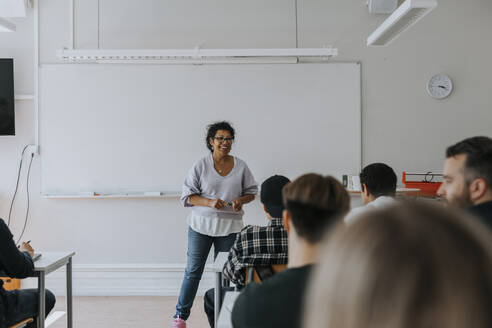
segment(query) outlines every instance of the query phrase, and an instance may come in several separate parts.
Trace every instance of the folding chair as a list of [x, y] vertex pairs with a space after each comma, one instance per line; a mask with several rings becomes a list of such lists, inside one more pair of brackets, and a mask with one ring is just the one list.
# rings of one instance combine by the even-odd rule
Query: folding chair
[[34, 321], [34, 319], [33, 318], [29, 318], [27, 319], [26, 319], [20, 322], [9, 327], [10, 328], [22, 328], [26, 326], [28, 324]]

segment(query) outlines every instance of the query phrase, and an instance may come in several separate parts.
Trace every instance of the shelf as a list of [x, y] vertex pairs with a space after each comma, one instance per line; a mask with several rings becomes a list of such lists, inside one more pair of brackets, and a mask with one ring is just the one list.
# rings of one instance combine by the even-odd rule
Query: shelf
[[128, 64], [134, 63], [139, 64], [147, 63], [152, 64], [232, 64], [259, 63], [297, 63], [299, 57], [318, 57], [327, 59], [338, 55], [338, 49], [329, 47], [327, 48], [289, 48], [245, 49], [203, 49], [199, 48], [189, 49], [81, 49], [74, 50], [68, 49], [62, 49], [57, 51], [58, 58], [73, 63], [81, 62], [84, 63], [91, 62], [111, 64], [123, 63]]
[[[417, 188], [397, 188], [396, 190], [396, 194], [408, 194], [419, 193], [421, 190]], [[352, 195], [357, 195], [361, 193], [361, 191], [359, 190], [351, 190], [347, 189], [347, 192]]]
[[30, 94], [16, 94], [14, 97], [15, 101], [30, 100], [34, 100], [35, 96]]

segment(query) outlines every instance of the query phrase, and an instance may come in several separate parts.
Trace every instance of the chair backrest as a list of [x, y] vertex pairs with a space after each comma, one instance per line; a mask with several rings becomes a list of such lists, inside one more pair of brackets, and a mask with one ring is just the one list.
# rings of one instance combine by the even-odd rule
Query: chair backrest
[[29, 318], [24, 320], [23, 321], [9, 327], [10, 328], [20, 328], [24, 327], [28, 324], [34, 321], [34, 319], [33, 318]]
[[19, 290], [21, 286], [20, 279], [15, 279], [7, 277], [0, 277], [0, 279], [4, 282], [3, 287], [4, 289], [8, 291], [15, 290]]
[[[261, 277], [259, 276], [262, 274], [259, 274], [260, 268], [254, 267], [249, 267], [246, 271], [246, 284], [250, 283], [252, 281], [257, 283], [261, 283], [262, 281]], [[275, 274], [286, 269], [287, 268], [287, 264], [272, 264], [274, 265], [270, 265], [271, 270], [273, 274]]]

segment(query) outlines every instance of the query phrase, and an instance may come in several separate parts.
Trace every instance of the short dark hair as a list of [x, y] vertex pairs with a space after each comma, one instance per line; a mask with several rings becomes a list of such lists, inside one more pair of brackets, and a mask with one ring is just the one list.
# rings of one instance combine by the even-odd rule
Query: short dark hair
[[464, 169], [465, 181], [470, 184], [474, 179], [481, 178], [485, 180], [487, 185], [487, 189], [492, 189], [492, 139], [484, 136], [477, 136], [475, 137], [467, 138], [447, 148], [446, 153], [446, 158], [453, 157], [462, 154], [466, 154], [466, 159], [464, 165]]
[[229, 122], [225, 121], [220, 121], [222, 122], [216, 122], [211, 124], [207, 126], [207, 133], [205, 141], [206, 145], [207, 148], [212, 152], [213, 152], [213, 148], [210, 144], [210, 139], [215, 137], [217, 131], [221, 130], [225, 130], [229, 132], [234, 141], [235, 135], [235, 131], [231, 124]]
[[368, 189], [369, 193], [375, 197], [384, 196], [394, 196], [396, 191], [397, 177], [393, 169], [389, 166], [383, 163], [374, 163], [364, 167], [359, 176], [361, 185], [365, 184], [366, 188]]
[[282, 218], [282, 213], [285, 208], [283, 204], [282, 193], [283, 187], [291, 181], [287, 177], [279, 175], [274, 175], [263, 182], [261, 186], [260, 200], [266, 208], [266, 212], [273, 218]]
[[310, 173], [301, 176], [283, 188], [283, 200], [285, 208], [290, 214], [294, 226], [299, 236], [312, 244], [319, 242], [322, 238], [326, 229], [348, 212], [350, 200], [349, 196], [342, 184], [333, 177]]

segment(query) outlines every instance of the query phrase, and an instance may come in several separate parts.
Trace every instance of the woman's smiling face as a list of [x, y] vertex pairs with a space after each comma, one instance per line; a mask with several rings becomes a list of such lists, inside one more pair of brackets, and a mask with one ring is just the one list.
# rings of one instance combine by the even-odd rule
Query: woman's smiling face
[[230, 132], [226, 130], [218, 130], [213, 138], [209, 141], [214, 150], [214, 152], [221, 153], [222, 155], [226, 155], [229, 154], [232, 145], [233, 139]]

